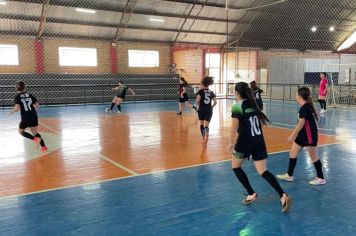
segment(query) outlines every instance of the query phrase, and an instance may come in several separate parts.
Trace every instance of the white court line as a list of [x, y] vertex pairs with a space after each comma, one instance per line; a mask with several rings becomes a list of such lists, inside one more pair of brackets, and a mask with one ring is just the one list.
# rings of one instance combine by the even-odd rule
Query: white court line
[[[99, 153], [100, 154], [98, 154], [100, 158], [106, 161], [123, 170], [131, 174], [136, 176], [137, 175], [139, 174], [135, 172], [117, 162], [116, 162], [109, 158]], [[53, 132], [59, 135], [60, 135], [60, 133], [54, 129], [48, 126], [41, 122], [39, 122], [39, 124]]]
[[[49, 189], [38, 191], [20, 194], [17, 194], [8, 196], [0, 197], [0, 200], [25, 196], [41, 193], [49, 192], [77, 187], [83, 187], [88, 185], [92, 185], [104, 183], [113, 181], [126, 179], [133, 178], [141, 176], [145, 176], [174, 171], [178, 170], [187, 169], [203, 166], [205, 166], [222, 163], [231, 161], [231, 159], [228, 159], [219, 161], [212, 162], [193, 165], [175, 168], [171, 169], [152, 172], [147, 173], [128, 176], [109, 179], [91, 182], [66, 186], [62, 187]], [[269, 155], [279, 154], [282, 153], [288, 152], [291, 150], [290, 149], [286, 150], [269, 153]], [[336, 145], [340, 143], [329, 143], [331, 144], [318, 145], [318, 147], [323, 147], [327, 146]]]

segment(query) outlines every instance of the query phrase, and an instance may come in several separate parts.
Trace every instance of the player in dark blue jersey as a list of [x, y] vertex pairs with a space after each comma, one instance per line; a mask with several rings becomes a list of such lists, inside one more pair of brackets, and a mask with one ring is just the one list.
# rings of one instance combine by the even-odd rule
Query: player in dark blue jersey
[[[22, 80], [16, 83], [16, 88], [18, 92], [15, 98], [15, 107], [11, 110], [10, 115], [11, 115], [19, 111], [21, 112], [21, 121], [19, 125], [19, 133], [24, 137], [34, 141], [36, 149], [40, 144], [41, 146], [40, 152], [46, 152], [48, 149], [45, 144], [43, 139], [39, 133], [37, 129], [38, 125], [38, 116], [35, 108], [39, 108], [39, 104], [36, 98], [25, 90], [26, 88], [25, 84]], [[30, 128], [33, 135], [25, 131], [26, 128]]]
[[124, 81], [119, 81], [119, 82], [118, 86], [112, 89], [113, 90], [118, 91], [118, 95], [113, 98], [112, 103], [110, 108], [106, 108], [106, 112], [111, 112], [113, 109], [115, 105], [117, 105], [118, 111], [117, 113], [121, 113], [121, 104], [124, 100], [128, 91], [133, 95], [135, 95], [135, 93], [129, 86], [125, 85]]
[[214, 81], [213, 77], [207, 76], [206, 75], [201, 82], [201, 88], [197, 94], [196, 102], [198, 105], [198, 114], [200, 125], [200, 129], [203, 139], [203, 143], [207, 144], [208, 143], [209, 133], [209, 124], [211, 120], [213, 112], [213, 107], [215, 107], [217, 103], [215, 94], [208, 87], [214, 83]]
[[288, 212], [291, 203], [291, 199], [288, 194], [284, 192], [274, 175], [267, 170], [267, 165], [266, 160], [268, 156], [263, 135], [262, 125], [265, 125], [268, 119], [258, 108], [251, 90], [246, 82], [240, 82], [235, 85], [235, 93], [237, 102], [232, 109], [232, 147], [233, 151], [232, 166], [234, 172], [236, 176], [248, 193], [247, 197], [243, 199], [242, 203], [247, 205], [257, 200], [258, 195], [253, 189], [250, 184], [247, 176], [241, 167], [245, 159], [252, 157], [256, 170], [275, 190], [279, 195], [282, 207], [282, 212]]
[[290, 153], [289, 165], [288, 168], [287, 173], [281, 175], [277, 175], [278, 178], [284, 180], [292, 182], [294, 179], [293, 173], [297, 162], [297, 156], [300, 151], [304, 146], [306, 148], [313, 163], [317, 174], [317, 177], [309, 182], [309, 184], [314, 185], [321, 185], [326, 184], [323, 173], [322, 168], [322, 164], [319, 157], [317, 153], [318, 131], [316, 121], [318, 118], [317, 112], [313, 104], [310, 91], [307, 87], [303, 87], [298, 89], [296, 97], [297, 102], [301, 105], [298, 115], [298, 123], [292, 133], [288, 138], [288, 141], [292, 143], [292, 147]]

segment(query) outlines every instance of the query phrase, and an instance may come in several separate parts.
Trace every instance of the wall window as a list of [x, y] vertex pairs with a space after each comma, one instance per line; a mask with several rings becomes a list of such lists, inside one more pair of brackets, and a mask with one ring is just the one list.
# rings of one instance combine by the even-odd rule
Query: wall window
[[159, 67], [159, 51], [153, 51], [133, 50], [128, 50], [129, 67]]
[[59, 47], [59, 65], [62, 66], [73, 66], [92, 67], [96, 67], [97, 65], [97, 49], [95, 48], [86, 48], [66, 47]]
[[19, 65], [19, 58], [18, 51], [18, 47], [17, 45], [1, 44], [0, 45], [0, 65], [11, 65], [15, 66]]

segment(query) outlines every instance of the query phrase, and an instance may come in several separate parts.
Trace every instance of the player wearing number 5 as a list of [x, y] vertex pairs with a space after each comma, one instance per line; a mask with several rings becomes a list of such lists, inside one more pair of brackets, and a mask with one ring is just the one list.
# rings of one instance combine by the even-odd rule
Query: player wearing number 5
[[[41, 146], [40, 152], [45, 152], [48, 150], [45, 144], [43, 139], [37, 130], [38, 124], [38, 118], [36, 108], [39, 108], [39, 104], [36, 98], [31, 94], [25, 91], [26, 87], [24, 81], [20, 81], [16, 83], [16, 88], [18, 92], [15, 98], [15, 107], [11, 110], [10, 115], [11, 115], [19, 111], [21, 112], [21, 121], [19, 125], [19, 133], [24, 137], [31, 140], [35, 143], [36, 149], [40, 144]], [[26, 128], [30, 128], [33, 135], [25, 131]]]
[[267, 165], [266, 160], [268, 156], [262, 130], [262, 125], [268, 123], [268, 117], [258, 109], [252, 92], [247, 83], [241, 82], [235, 85], [235, 94], [237, 102], [232, 109], [232, 132], [231, 139], [233, 156], [232, 161], [232, 168], [237, 178], [247, 191], [248, 193], [247, 197], [243, 199], [242, 203], [247, 205], [257, 200], [258, 195], [253, 189], [250, 184], [247, 176], [241, 167], [245, 159], [252, 157], [256, 169], [259, 175], [263, 177], [275, 190], [279, 195], [282, 208], [282, 212], [287, 212], [291, 203], [291, 198], [285, 193], [272, 173], [267, 170]]
[[215, 94], [210, 90], [209, 91], [209, 86], [213, 84], [215, 82], [214, 81], [213, 77], [205, 76], [201, 82], [202, 87], [197, 94], [196, 103], [199, 104], [198, 114], [200, 125], [200, 129], [203, 139], [203, 144], [207, 144], [209, 136], [209, 124], [212, 117], [213, 111], [213, 107], [215, 107], [217, 103]]

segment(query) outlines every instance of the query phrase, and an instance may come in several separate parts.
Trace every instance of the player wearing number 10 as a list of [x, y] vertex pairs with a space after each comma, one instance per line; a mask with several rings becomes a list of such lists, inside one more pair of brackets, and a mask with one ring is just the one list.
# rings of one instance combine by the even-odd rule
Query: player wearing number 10
[[232, 131], [231, 139], [233, 152], [232, 165], [233, 170], [237, 178], [247, 191], [248, 193], [247, 197], [241, 202], [247, 205], [257, 200], [258, 195], [253, 189], [250, 184], [247, 176], [241, 167], [245, 159], [252, 157], [256, 170], [276, 191], [279, 195], [282, 207], [282, 212], [287, 212], [291, 203], [291, 198], [285, 193], [272, 173], [267, 170], [267, 165], [266, 160], [268, 156], [262, 130], [262, 125], [269, 121], [265, 114], [258, 109], [252, 92], [247, 83], [242, 82], [235, 84], [235, 94], [237, 102], [232, 109]]
[[[36, 148], [41, 144], [41, 152], [45, 152], [48, 150], [45, 144], [43, 139], [37, 130], [38, 122], [38, 118], [36, 110], [39, 106], [37, 99], [31, 94], [25, 91], [26, 87], [24, 81], [20, 81], [16, 83], [16, 88], [18, 92], [15, 98], [15, 106], [10, 113], [10, 116], [16, 112], [21, 111], [21, 121], [19, 125], [19, 132], [22, 136], [26, 138], [34, 141]], [[33, 135], [25, 131], [26, 128], [30, 128]]]

